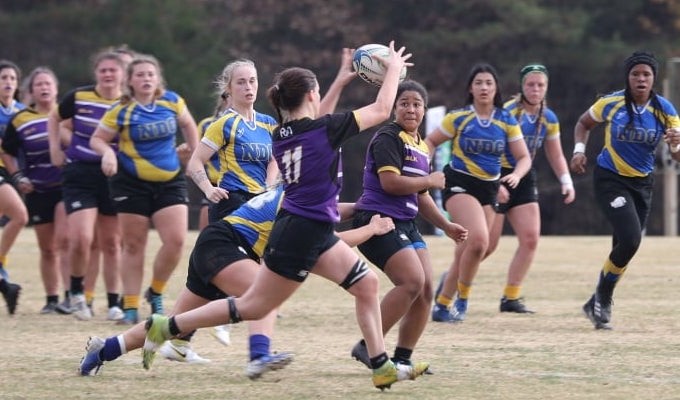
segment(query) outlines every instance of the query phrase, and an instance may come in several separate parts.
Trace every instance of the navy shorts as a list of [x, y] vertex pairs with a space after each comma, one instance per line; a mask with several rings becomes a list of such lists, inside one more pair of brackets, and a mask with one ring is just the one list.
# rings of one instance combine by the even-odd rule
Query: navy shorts
[[186, 286], [194, 294], [208, 300], [214, 300], [226, 298], [229, 294], [223, 292], [211, 282], [216, 275], [225, 268], [238, 261], [249, 259], [259, 264], [259, 258], [252, 250], [250, 246], [244, 238], [234, 230], [227, 221], [219, 221], [209, 225], [201, 231], [190, 256]]
[[243, 191], [229, 191], [229, 199], [223, 199], [217, 203], [209, 202], [208, 218], [209, 222], [212, 222], [220, 220], [227, 216], [242, 205], [257, 195]]
[[497, 206], [497, 196], [499, 185], [499, 181], [485, 181], [470, 175], [453, 170], [448, 164], [442, 169], [445, 176], [445, 188], [441, 191], [442, 197], [442, 208], [446, 209], [445, 205], [448, 199], [455, 195], [464, 193], [473, 196], [479, 201], [482, 206], [491, 205], [495, 209]]
[[56, 188], [58, 189], [46, 192], [33, 192], [25, 195], [25, 200], [26, 206], [29, 216], [29, 220], [32, 225], [46, 224], [54, 222], [55, 210], [56, 205], [62, 200], [62, 195], [61, 188]]
[[189, 200], [188, 197], [187, 184], [184, 176], [178, 173], [173, 179], [165, 182], [154, 182], [144, 181], [127, 173], [120, 168], [118, 173], [109, 179], [110, 190], [117, 212], [135, 214], [151, 217], [156, 212], [167, 207], [180, 204], [188, 204]]
[[274, 272], [286, 278], [299, 282], [304, 281], [322, 253], [334, 246], [339, 240], [334, 231], [334, 223], [313, 220], [292, 214], [282, 208], [277, 215], [265, 252], [264, 258], [266, 266]]
[[[383, 270], [389, 258], [404, 248], [412, 248], [417, 249], [426, 248], [426, 245], [416, 225], [415, 220], [393, 220], [395, 225], [395, 229], [383, 235], [378, 236], [374, 236], [365, 242], [357, 246], [363, 255], [372, 263], [377, 267]], [[353, 223], [353, 228], [358, 228], [368, 224], [372, 217], [378, 212], [372, 211], [357, 211], [354, 216]]]
[[[509, 201], [506, 203], [498, 203], [497, 213], [505, 214], [510, 209], [517, 206], [530, 203], [538, 202], [538, 195], [536, 171], [532, 168], [520, 181], [516, 188], [511, 188], [503, 183], [510, 195]], [[513, 169], [503, 168], [500, 176], [505, 176], [513, 171]]]
[[85, 209], [96, 208], [101, 215], [116, 216], [116, 209], [110, 195], [108, 180], [102, 171], [99, 163], [73, 162], [65, 165], [62, 172], [63, 180], [63, 197], [67, 214]]

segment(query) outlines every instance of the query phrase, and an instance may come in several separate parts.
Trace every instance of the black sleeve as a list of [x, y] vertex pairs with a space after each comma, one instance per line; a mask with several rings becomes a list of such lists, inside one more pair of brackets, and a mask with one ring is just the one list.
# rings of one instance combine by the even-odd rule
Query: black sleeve
[[382, 130], [377, 133], [375, 138], [371, 144], [369, 150], [375, 162], [377, 171], [384, 167], [393, 167], [401, 171], [403, 164], [403, 143], [396, 135], [391, 132]]
[[353, 112], [345, 112], [347, 113], [330, 114], [325, 116], [326, 120], [326, 125], [328, 128], [328, 136], [329, 142], [335, 150], [336, 149], [340, 148], [343, 143], [350, 138], [360, 133], [358, 123]]
[[75, 94], [79, 89], [74, 89], [65, 95], [60, 102], [58, 107], [58, 111], [59, 115], [63, 120], [71, 118], [75, 115]]
[[17, 158], [21, 145], [21, 141], [15, 127], [13, 122], [17, 114], [8, 125], [6, 129], [4, 138], [2, 140], [2, 148], [4, 152]]

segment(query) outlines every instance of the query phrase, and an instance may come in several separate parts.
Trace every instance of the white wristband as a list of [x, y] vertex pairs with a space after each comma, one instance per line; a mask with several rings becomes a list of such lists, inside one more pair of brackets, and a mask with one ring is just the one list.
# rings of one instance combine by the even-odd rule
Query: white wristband
[[565, 173], [559, 177], [559, 182], [560, 180], [561, 185], [573, 185], [573, 181], [569, 173]]
[[680, 144], [674, 144], [676, 145], [671, 145], [670, 148], [671, 153], [678, 153], [676, 152], [680, 151]]
[[585, 153], [585, 147], [586, 149], [585, 143], [581, 142], [576, 142], [574, 146], [573, 154], [574, 153]]

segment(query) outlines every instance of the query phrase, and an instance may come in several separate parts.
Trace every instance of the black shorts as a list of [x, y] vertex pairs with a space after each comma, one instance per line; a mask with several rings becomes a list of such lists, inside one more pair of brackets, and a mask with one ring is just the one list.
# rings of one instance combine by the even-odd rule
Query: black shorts
[[[510, 195], [509, 201], [506, 203], [499, 203], [496, 211], [501, 214], [505, 214], [510, 209], [517, 206], [530, 203], [538, 202], [538, 194], [536, 172], [532, 167], [529, 172], [521, 179], [518, 185], [514, 189], [505, 184], [503, 184], [508, 191]], [[514, 169], [503, 168], [500, 176], [505, 176], [512, 172]]]
[[[415, 220], [394, 220], [395, 229], [383, 235], [371, 237], [369, 240], [357, 246], [364, 256], [379, 269], [383, 270], [389, 258], [402, 249], [410, 247], [416, 249], [426, 248], [425, 243], [416, 225]], [[371, 211], [357, 211], [354, 216], [353, 223], [353, 228], [358, 228], [362, 226], [367, 225], [372, 217], [377, 212]]]
[[36, 225], [45, 224], [54, 222], [55, 210], [56, 205], [62, 200], [62, 195], [61, 188], [56, 188], [58, 189], [46, 192], [33, 192], [25, 195], [25, 201], [31, 224]]
[[[653, 174], [643, 177], [625, 177], [604, 168], [596, 166], [593, 173], [593, 179], [595, 198], [601, 210], [610, 221], [616, 219], [626, 218], [625, 208], [633, 206], [638, 217], [641, 228], [644, 229], [651, 209], [653, 193], [654, 178]], [[632, 220], [630, 226], [637, 225]]]
[[65, 165], [62, 172], [63, 180], [63, 197], [67, 214], [85, 209], [96, 208], [101, 215], [116, 216], [116, 209], [110, 195], [108, 181], [107, 177], [103, 174], [100, 163], [73, 162]]
[[246, 240], [234, 230], [230, 224], [225, 221], [219, 221], [209, 225], [201, 231], [189, 259], [189, 263], [186, 286], [194, 294], [208, 300], [217, 300], [229, 296], [211, 283], [214, 277], [222, 270], [235, 262], [246, 259], [250, 259], [259, 264], [259, 258], [252, 250]]
[[242, 191], [229, 191], [229, 198], [221, 200], [219, 203], [209, 203], [208, 218], [209, 222], [212, 222], [220, 220], [228, 215], [252, 198], [258, 195]]
[[11, 184], [11, 180], [9, 175], [7, 171], [4, 167], [0, 167], [0, 185], [5, 184]]
[[188, 198], [187, 185], [185, 178], [180, 174], [168, 181], [164, 182], [154, 182], [144, 181], [137, 178], [120, 169], [118, 173], [109, 179], [110, 191], [117, 212], [142, 215], [148, 217], [152, 216], [156, 212], [167, 207], [179, 204], [188, 204], [189, 200]]
[[292, 214], [282, 209], [278, 213], [266, 248], [264, 258], [266, 266], [274, 272], [286, 278], [299, 282], [304, 281], [322, 253], [329, 249], [338, 242], [339, 238], [334, 234], [334, 223], [313, 220]]
[[473, 196], [479, 201], [482, 206], [491, 205], [496, 210], [497, 204], [497, 196], [499, 185], [499, 180], [491, 181], [485, 181], [464, 173], [453, 170], [448, 164], [442, 169], [445, 176], [445, 188], [441, 191], [442, 197], [442, 208], [446, 209], [445, 205], [448, 199], [455, 195], [464, 193]]

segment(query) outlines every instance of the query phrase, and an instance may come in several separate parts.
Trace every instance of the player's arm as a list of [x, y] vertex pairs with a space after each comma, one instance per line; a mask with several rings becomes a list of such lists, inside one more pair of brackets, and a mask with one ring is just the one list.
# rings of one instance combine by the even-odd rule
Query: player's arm
[[377, 235], [382, 235], [394, 229], [394, 223], [390, 217], [383, 217], [378, 214], [375, 214], [367, 225], [357, 228], [337, 233], [338, 237], [350, 246], [353, 247], [358, 245]]

